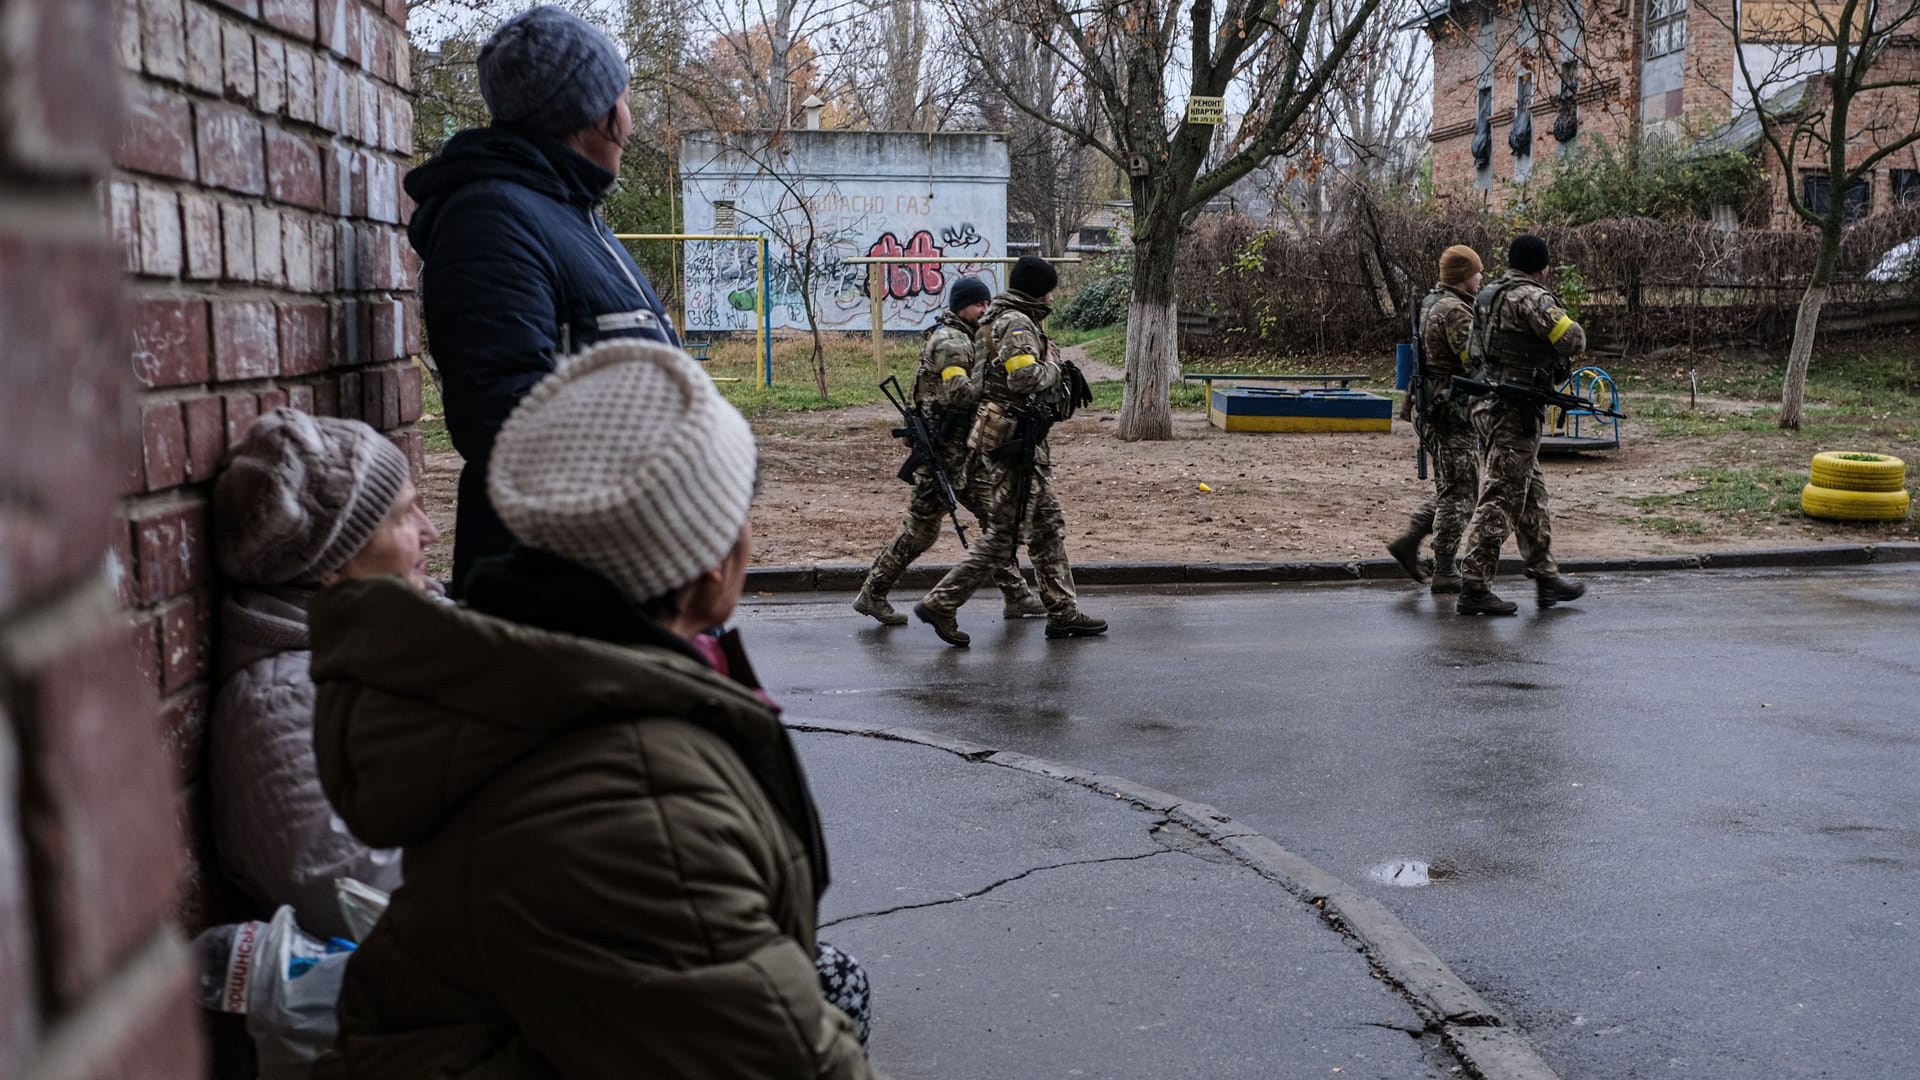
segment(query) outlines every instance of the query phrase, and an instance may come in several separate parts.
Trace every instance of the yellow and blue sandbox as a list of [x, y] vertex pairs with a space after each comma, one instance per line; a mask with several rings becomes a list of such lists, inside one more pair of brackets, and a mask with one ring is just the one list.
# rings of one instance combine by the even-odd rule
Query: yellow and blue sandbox
[[1208, 413], [1210, 423], [1228, 432], [1387, 433], [1391, 430], [1393, 404], [1390, 399], [1348, 387], [1303, 389], [1236, 386], [1210, 389]]

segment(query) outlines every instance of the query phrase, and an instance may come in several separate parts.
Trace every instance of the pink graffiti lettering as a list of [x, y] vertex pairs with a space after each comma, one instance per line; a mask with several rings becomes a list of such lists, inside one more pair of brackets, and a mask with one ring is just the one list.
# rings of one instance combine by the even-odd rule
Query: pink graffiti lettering
[[[938, 263], [877, 264], [885, 268], [886, 295], [899, 301], [922, 294], [939, 296], [944, 288], [944, 276]], [[935, 244], [932, 234], [925, 229], [915, 233], [905, 246], [891, 233], [882, 234], [867, 251], [868, 257], [909, 257], [940, 258], [944, 250]]]

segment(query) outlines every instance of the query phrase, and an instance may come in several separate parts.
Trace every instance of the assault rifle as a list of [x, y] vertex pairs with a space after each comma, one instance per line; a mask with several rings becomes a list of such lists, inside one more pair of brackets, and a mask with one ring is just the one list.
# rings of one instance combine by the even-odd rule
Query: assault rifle
[[1495, 399], [1546, 407], [1556, 407], [1569, 411], [1578, 410], [1601, 416], [1624, 419], [1624, 414], [1609, 408], [1605, 408], [1586, 398], [1556, 390], [1505, 381], [1491, 383], [1458, 374], [1451, 379], [1453, 393], [1476, 397], [1492, 395]]
[[957, 512], [959, 502], [942, 459], [940, 441], [934, 433], [932, 425], [918, 407], [913, 405], [895, 376], [891, 375], [878, 385], [887, 399], [901, 415], [904, 426], [892, 430], [893, 437], [906, 439], [910, 447], [909, 456], [899, 471], [899, 479], [913, 484], [916, 468], [924, 465], [935, 482], [963, 549], [968, 549], [967, 538]]

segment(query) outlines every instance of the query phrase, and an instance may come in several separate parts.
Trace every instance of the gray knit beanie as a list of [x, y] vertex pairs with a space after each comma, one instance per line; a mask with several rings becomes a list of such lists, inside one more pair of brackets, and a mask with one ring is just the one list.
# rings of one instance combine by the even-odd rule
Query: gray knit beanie
[[221, 572], [233, 582], [252, 586], [315, 585], [358, 553], [391, 511], [411, 473], [407, 455], [385, 437], [359, 421], [317, 417], [282, 406], [260, 417], [231, 453], [213, 492], [213, 529], [216, 558]]
[[560, 138], [585, 128], [612, 109], [632, 78], [621, 52], [605, 34], [581, 18], [557, 6], [543, 4], [503, 22], [480, 51], [477, 64], [481, 93], [496, 125]]
[[489, 496], [502, 521], [521, 543], [578, 563], [615, 582], [633, 601], [644, 602], [681, 588], [724, 561], [745, 524], [756, 481], [756, 444], [746, 420], [719, 393], [708, 374], [682, 351], [650, 340], [620, 339], [584, 350], [534, 387], [511, 414], [498, 435], [490, 461]]

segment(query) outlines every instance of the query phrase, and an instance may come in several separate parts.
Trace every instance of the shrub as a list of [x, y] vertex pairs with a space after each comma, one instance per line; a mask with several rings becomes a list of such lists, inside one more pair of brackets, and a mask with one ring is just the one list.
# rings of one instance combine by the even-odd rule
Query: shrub
[[1613, 218], [1641, 217], [1667, 221], [1708, 219], [1716, 206], [1732, 206], [1742, 218], [1748, 217], [1756, 199], [1764, 193], [1765, 173], [1759, 161], [1737, 151], [1696, 157], [1676, 142], [1646, 146], [1637, 163], [1604, 140], [1597, 140], [1579, 155], [1556, 165], [1551, 181], [1529, 202], [1528, 211], [1543, 223], [1575, 226]]
[[1051, 321], [1066, 329], [1094, 329], [1122, 322], [1126, 319], [1130, 303], [1132, 270], [1130, 256], [1111, 256], [1094, 264], [1093, 272], [1079, 289], [1058, 308]]

